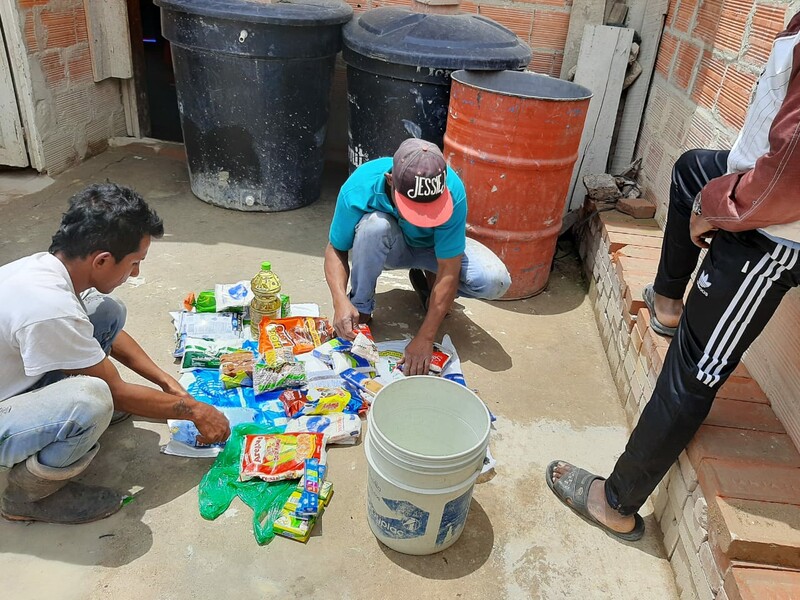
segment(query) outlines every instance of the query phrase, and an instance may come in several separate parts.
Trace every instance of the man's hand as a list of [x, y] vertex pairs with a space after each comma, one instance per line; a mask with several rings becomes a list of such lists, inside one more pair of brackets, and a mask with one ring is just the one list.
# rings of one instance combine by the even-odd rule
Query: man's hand
[[194, 423], [200, 434], [197, 438], [198, 443], [203, 444], [212, 444], [226, 441], [230, 435], [230, 424], [227, 418], [218, 410], [214, 407], [210, 405], [198, 402], [191, 410], [192, 415], [190, 418]]
[[703, 216], [692, 213], [690, 220], [690, 236], [693, 243], [700, 248], [709, 248], [710, 244], [705, 240], [713, 237], [718, 228], [710, 224]]
[[359, 321], [359, 312], [348, 299], [343, 299], [334, 305], [334, 320], [333, 325], [336, 332], [337, 336], [350, 340], [354, 339], [356, 335], [352, 329]]
[[432, 340], [425, 339], [417, 335], [406, 347], [404, 355], [399, 364], [403, 366], [403, 372], [405, 376], [422, 375], [428, 374], [433, 351], [433, 344]]

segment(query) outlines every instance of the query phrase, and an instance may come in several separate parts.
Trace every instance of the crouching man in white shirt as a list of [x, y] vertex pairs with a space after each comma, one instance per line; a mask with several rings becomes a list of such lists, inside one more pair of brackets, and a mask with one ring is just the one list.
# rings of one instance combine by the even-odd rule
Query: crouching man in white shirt
[[[122, 495], [104, 487], [90, 486], [71, 481], [85, 470], [98, 451], [98, 440], [111, 421], [132, 414], [152, 418], [179, 418], [193, 420], [206, 443], [224, 441], [230, 433], [227, 419], [212, 406], [195, 401], [172, 377], [156, 365], [131, 336], [123, 330], [126, 314], [125, 306], [107, 294], [138, 272], [153, 238], [163, 236], [163, 222], [135, 191], [112, 184], [93, 185], [72, 197], [48, 252], [31, 255], [0, 267], [0, 403], [0, 466], [10, 467], [8, 487], [0, 500], [0, 514], [8, 520], [85, 523], [109, 516], [121, 508]], [[109, 355], [162, 389], [123, 382]]]

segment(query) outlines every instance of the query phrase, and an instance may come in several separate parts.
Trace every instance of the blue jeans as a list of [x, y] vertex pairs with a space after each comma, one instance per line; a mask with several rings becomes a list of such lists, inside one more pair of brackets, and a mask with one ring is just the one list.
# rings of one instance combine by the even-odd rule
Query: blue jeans
[[[439, 265], [433, 248], [416, 248], [408, 245], [395, 218], [383, 212], [374, 212], [364, 216], [357, 225], [351, 257], [352, 264], [350, 279], [351, 285], [350, 300], [360, 313], [371, 314], [374, 310], [377, 279], [384, 270], [417, 268], [435, 273]], [[468, 238], [462, 260], [458, 296], [491, 300], [499, 298], [507, 291], [511, 283], [511, 278], [504, 264], [491, 250], [475, 240]]]
[[[38, 459], [41, 464], [55, 468], [68, 466], [86, 454], [109, 425], [113, 411], [113, 402], [110, 390], [103, 380], [87, 376], [68, 377], [60, 370], [45, 375], [27, 391], [0, 402], [0, 466], [10, 467], [38, 453]], [[110, 353], [113, 341], [124, 326], [126, 315], [125, 305], [111, 297], [94, 292], [87, 295], [84, 300], [88, 315], [94, 326], [94, 335], [106, 353]]]

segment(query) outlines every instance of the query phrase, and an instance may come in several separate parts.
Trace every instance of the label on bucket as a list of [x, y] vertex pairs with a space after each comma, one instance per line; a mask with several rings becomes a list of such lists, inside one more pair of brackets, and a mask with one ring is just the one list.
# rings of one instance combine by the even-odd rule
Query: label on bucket
[[398, 539], [409, 539], [424, 536], [429, 516], [428, 512], [405, 500], [380, 499], [389, 511], [385, 514], [379, 514], [373, 506], [373, 502], [368, 502], [368, 510], [369, 516], [373, 523], [387, 538]]
[[438, 534], [436, 540], [436, 545], [439, 546], [459, 535], [465, 524], [470, 505], [472, 493], [472, 486], [463, 495], [447, 503], [444, 508]]

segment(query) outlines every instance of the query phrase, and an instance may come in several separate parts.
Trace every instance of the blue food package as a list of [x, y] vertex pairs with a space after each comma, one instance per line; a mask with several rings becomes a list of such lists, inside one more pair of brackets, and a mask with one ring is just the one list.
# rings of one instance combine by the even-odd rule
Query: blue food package
[[310, 458], [305, 460], [303, 480], [303, 489], [298, 504], [296, 512], [297, 516], [308, 517], [318, 515], [319, 505], [319, 492], [322, 479], [320, 471], [320, 461], [316, 458]]
[[[197, 438], [200, 434], [196, 426], [192, 421], [186, 420], [175, 420], [169, 419], [167, 422], [170, 432], [171, 440], [192, 447], [205, 447], [210, 446], [223, 447], [226, 442], [221, 442], [208, 445], [201, 444], [197, 442]], [[253, 423], [258, 421], [258, 411], [252, 408], [232, 407], [218, 409], [228, 419], [231, 428], [242, 423]]]

